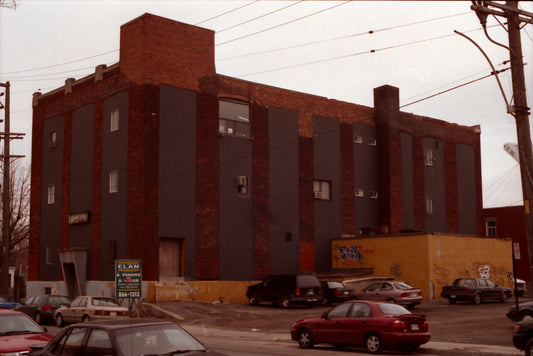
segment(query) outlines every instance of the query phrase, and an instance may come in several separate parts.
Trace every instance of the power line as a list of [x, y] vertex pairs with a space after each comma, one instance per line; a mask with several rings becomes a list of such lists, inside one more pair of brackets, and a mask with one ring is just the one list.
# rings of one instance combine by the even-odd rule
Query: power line
[[322, 10], [317, 11], [307, 15], [282, 23], [265, 29], [236, 38], [215, 45], [218, 46], [223, 45], [229, 43], [249, 37], [253, 36], [257, 34], [261, 33], [277, 28], [284, 26], [288, 24], [293, 23], [298, 21], [318, 14], [332, 9], [346, 4], [350, 2], [350, 0], [344, 2], [330, 7]]
[[260, 0], [256, 0], [254, 1], [243, 5], [231, 10], [229, 10], [220, 14], [204, 20], [195, 24], [195, 26], [197, 26], [203, 23], [207, 22], [225, 15], [236, 11], [243, 8], [251, 5], [259, 1]]

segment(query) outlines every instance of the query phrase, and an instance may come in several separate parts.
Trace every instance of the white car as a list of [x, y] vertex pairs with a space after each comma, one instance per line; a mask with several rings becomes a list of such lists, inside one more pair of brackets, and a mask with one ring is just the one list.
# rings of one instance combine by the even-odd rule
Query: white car
[[78, 296], [70, 304], [62, 306], [55, 311], [54, 318], [57, 326], [60, 327], [66, 323], [85, 322], [93, 320], [100, 320], [122, 318], [129, 318], [129, 309], [120, 305], [115, 299], [108, 297]]

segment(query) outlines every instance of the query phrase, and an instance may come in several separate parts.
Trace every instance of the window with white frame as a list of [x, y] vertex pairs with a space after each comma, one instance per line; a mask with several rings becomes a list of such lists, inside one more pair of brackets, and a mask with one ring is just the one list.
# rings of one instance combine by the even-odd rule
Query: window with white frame
[[376, 191], [370, 191], [369, 195], [371, 199], [377, 199], [378, 197], [378, 192]]
[[55, 130], [51, 130], [49, 134], [49, 147], [51, 148], [56, 147], [57, 143], [57, 131]]
[[497, 235], [497, 220], [494, 218], [487, 218], [485, 221], [486, 236], [492, 237], [496, 237]]
[[429, 215], [434, 215], [435, 213], [435, 199], [432, 197], [426, 197], [426, 214]]
[[117, 108], [115, 108], [111, 110], [110, 115], [110, 131], [115, 131], [119, 130], [119, 109]]
[[355, 196], [358, 197], [364, 197], [364, 190], [362, 189], [356, 188], [355, 191]]
[[249, 105], [247, 104], [234, 101], [224, 100], [219, 100], [219, 133], [226, 135], [230, 135], [243, 138], [251, 138], [250, 115]]
[[424, 165], [427, 166], [433, 166], [434, 159], [433, 150], [430, 148], [425, 148], [424, 151]]
[[55, 202], [55, 186], [54, 184], [50, 184], [48, 185], [47, 194], [47, 200], [48, 204], [54, 204]]
[[114, 193], [118, 192], [118, 185], [119, 179], [118, 181], [119, 176], [118, 169], [114, 169], [109, 171], [109, 193]]
[[353, 139], [354, 143], [362, 143], [363, 141], [363, 137], [359, 135], [355, 135], [354, 133]]
[[374, 138], [368, 138], [367, 141], [370, 146], [377, 146], [377, 140]]
[[249, 195], [249, 181], [247, 176], [241, 176], [236, 176], [236, 183], [237, 195], [241, 197], [245, 197]]
[[331, 182], [327, 181], [318, 180], [314, 180], [313, 189], [314, 194], [314, 198], [320, 200], [331, 200]]

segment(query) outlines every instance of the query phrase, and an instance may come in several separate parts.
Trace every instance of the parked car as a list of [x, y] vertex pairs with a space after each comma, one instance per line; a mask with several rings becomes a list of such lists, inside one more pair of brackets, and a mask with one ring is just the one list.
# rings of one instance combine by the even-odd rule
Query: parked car
[[369, 300], [379, 300], [392, 302], [412, 308], [422, 302], [421, 289], [413, 287], [404, 282], [398, 281], [385, 281], [383, 282], [377, 282], [372, 284], [360, 291], [352, 291], [350, 294], [352, 299]]
[[53, 321], [54, 315], [54, 311], [62, 305], [67, 305], [71, 303], [67, 296], [59, 295], [36, 295], [28, 298], [24, 303], [17, 305], [15, 309], [25, 313], [34, 319], [39, 324], [43, 324], [49, 321]]
[[128, 308], [121, 306], [115, 299], [108, 297], [78, 296], [69, 304], [59, 307], [54, 313], [54, 318], [57, 326], [60, 327], [65, 323], [85, 322], [95, 320], [126, 318], [130, 317]]
[[510, 320], [517, 322], [523, 320], [525, 317], [530, 316], [528, 317], [533, 317], [533, 302], [527, 302], [525, 303], [519, 304], [519, 308], [517, 313], [516, 306], [516, 305], [511, 306], [508, 311], [506, 315]]
[[454, 304], [458, 301], [470, 301], [475, 304], [479, 304], [484, 301], [493, 300], [504, 302], [513, 295], [511, 289], [497, 285], [495, 282], [490, 279], [482, 278], [458, 278], [450, 285], [443, 286], [441, 296], [448, 299], [450, 304]]
[[517, 278], [516, 281], [516, 292], [515, 290], [516, 295], [520, 297], [524, 296], [527, 292], [527, 286], [525, 281]]
[[320, 283], [316, 277], [312, 275], [286, 275], [280, 274], [278, 275], [271, 275], [265, 278], [261, 283], [252, 285], [247, 287], [246, 295], [249, 301], [250, 305], [256, 305], [263, 301], [272, 303], [275, 305], [280, 305], [284, 308], [288, 308], [296, 304], [302, 304], [309, 307], [322, 302], [321, 288]]
[[205, 346], [172, 320], [141, 319], [94, 321], [69, 325], [62, 330], [46, 345], [34, 345], [29, 355], [111, 355], [122, 356], [145, 355], [173, 355], [184, 354], [194, 356], [204, 355], [225, 356], [224, 354], [208, 350]]
[[525, 355], [533, 355], [533, 318], [526, 318], [522, 321], [518, 322], [515, 326], [513, 335], [512, 340], [515, 347], [521, 350], [525, 350]]
[[49, 342], [53, 337], [53, 335], [49, 334], [24, 313], [9, 309], [0, 309], [0, 355], [25, 355], [30, 350], [30, 346], [34, 344], [41, 344]]
[[322, 300], [322, 305], [328, 305], [332, 303], [341, 303], [347, 301], [351, 299], [350, 293], [351, 289], [347, 288], [345, 285], [340, 282], [334, 281], [321, 281], [322, 295], [323, 299]]
[[372, 354], [380, 353], [385, 349], [400, 349], [405, 352], [412, 351], [430, 340], [430, 334], [427, 320], [423, 314], [413, 314], [402, 306], [386, 302], [360, 301], [348, 301], [331, 309], [320, 317], [309, 318], [297, 321], [291, 329], [291, 339], [298, 342], [300, 347], [306, 349], [320, 343], [332, 344], [337, 348], [348, 346], [362, 347]]
[[13, 309], [20, 303], [17, 303], [14, 297], [9, 295], [0, 295], [0, 308], [5, 309]]

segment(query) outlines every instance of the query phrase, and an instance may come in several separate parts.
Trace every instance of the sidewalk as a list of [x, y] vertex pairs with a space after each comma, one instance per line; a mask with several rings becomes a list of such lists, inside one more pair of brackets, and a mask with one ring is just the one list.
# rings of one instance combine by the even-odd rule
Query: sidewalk
[[[461, 356], [465, 355], [472, 356], [523, 356], [524, 352], [513, 347], [505, 346], [458, 343], [431, 341], [423, 345], [412, 355], [446, 355]], [[196, 337], [206, 336], [207, 337], [234, 338], [252, 340], [261, 340], [273, 342], [287, 342], [296, 343], [291, 340], [289, 332], [285, 333], [273, 332], [266, 330], [258, 330], [252, 329], [249, 331], [240, 331], [229, 329], [217, 328], [209, 326], [181, 325], [187, 330]], [[171, 311], [161, 308], [154, 304], [150, 304], [150, 308], [154, 309], [165, 315], [178, 321], [184, 321], [183, 317]]]

